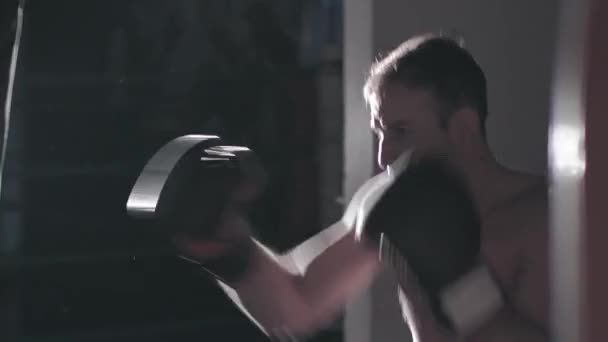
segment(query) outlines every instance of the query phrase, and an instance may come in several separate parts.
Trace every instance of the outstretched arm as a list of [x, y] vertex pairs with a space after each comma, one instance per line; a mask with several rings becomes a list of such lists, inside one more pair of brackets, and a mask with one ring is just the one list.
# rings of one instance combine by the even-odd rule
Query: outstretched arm
[[377, 253], [357, 241], [353, 232], [349, 232], [323, 251], [300, 273], [286, 262], [292, 255], [278, 256], [259, 245], [255, 249], [251, 271], [243, 278], [235, 283], [222, 286], [240, 308], [269, 335], [277, 334], [282, 330], [295, 335], [308, 335], [331, 324], [347, 302], [370, 285], [380, 268]]
[[296, 335], [304, 335], [312, 333], [332, 323], [336, 317], [350, 300], [371, 285], [381, 266], [378, 256], [378, 251], [364, 241], [365, 237], [355, 229], [359, 220], [364, 220], [377, 195], [390, 181], [388, 173], [382, 173], [373, 177], [363, 184], [353, 196], [341, 220], [297, 247], [286, 255], [277, 255], [260, 244], [254, 250], [252, 271], [239, 281], [229, 286], [220, 283], [229, 296], [249, 317], [269, 334], [274, 334], [274, 329], [285, 329]]
[[[353, 197], [341, 220], [284, 255], [277, 255], [252, 238], [245, 236], [249, 230], [247, 220], [239, 218], [239, 214], [229, 215], [223, 220], [219, 231], [231, 235], [241, 236], [238, 240], [246, 242], [249, 248], [244, 248], [247, 262], [246, 272], [232, 280], [217, 281], [226, 293], [250, 319], [269, 335], [274, 335], [286, 331], [294, 335], [307, 335], [315, 332], [332, 323], [337, 316], [351, 299], [370, 285], [380, 268], [378, 252], [365, 243], [355, 229], [357, 221], [364, 218], [372, 194], [390, 179], [385, 174], [379, 174], [364, 183]], [[205, 246], [205, 242], [186, 238], [177, 240], [179, 249], [194, 260], [208, 260], [209, 246]]]

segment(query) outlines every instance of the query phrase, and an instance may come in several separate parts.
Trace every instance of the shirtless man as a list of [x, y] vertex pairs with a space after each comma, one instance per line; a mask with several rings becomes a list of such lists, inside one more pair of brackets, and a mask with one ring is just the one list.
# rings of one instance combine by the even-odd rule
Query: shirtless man
[[[447, 38], [426, 35], [410, 39], [373, 66], [364, 93], [371, 110], [371, 128], [379, 139], [378, 162], [383, 170], [405, 151], [414, 148], [420, 155], [444, 155], [452, 168], [461, 174], [471, 194], [481, 220], [481, 256], [504, 294], [504, 305], [466, 338], [450, 334], [440, 327], [425, 298], [425, 291], [413, 281], [400, 286], [400, 297], [404, 318], [418, 342], [446, 341], [548, 341], [548, 310], [547, 192], [544, 178], [507, 169], [495, 160], [486, 142], [484, 125], [487, 113], [485, 76], [473, 57], [457, 43]], [[298, 255], [276, 256], [254, 241], [250, 243], [247, 271], [237, 278], [221, 283], [244, 311], [271, 336], [289, 335], [302, 336], [312, 333], [330, 324], [351, 299], [370, 285], [381, 268], [377, 251], [364, 246], [355, 229], [357, 214], [336, 224], [347, 226], [347, 232], [337, 241], [318, 253], [312, 260], [298, 260]], [[212, 252], [200, 241], [182, 236], [174, 240], [183, 254], [204, 264]], [[227, 215], [223, 226], [234, 231], [247, 225], [238, 215]], [[286, 260], [294, 259], [299, 268], [288, 267]]]

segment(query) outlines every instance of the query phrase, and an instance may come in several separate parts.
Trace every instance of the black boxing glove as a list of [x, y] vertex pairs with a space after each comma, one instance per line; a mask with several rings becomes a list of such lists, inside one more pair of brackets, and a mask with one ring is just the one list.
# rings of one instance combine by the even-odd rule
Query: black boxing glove
[[483, 266], [480, 256], [480, 246], [481, 240], [480, 219], [471, 195], [461, 177], [450, 168], [446, 162], [439, 158], [426, 158], [413, 161], [400, 173], [377, 201], [367, 217], [364, 230], [368, 239], [380, 244], [381, 254], [400, 274], [407, 265], [417, 277], [419, 284], [427, 291], [434, 315], [444, 327], [461, 336], [466, 335], [475, 330], [497, 311], [502, 302], [502, 296], [488, 269]]
[[[250, 269], [254, 251], [254, 243], [250, 236], [243, 234], [224, 237], [222, 236], [198, 238], [182, 234], [175, 234], [172, 240], [178, 251], [178, 255], [180, 258], [200, 266], [212, 276], [217, 279], [225, 283], [230, 285], [238, 281], [244, 277]], [[219, 222], [219, 231], [228, 230], [232, 232], [239, 230], [246, 233], [249, 229], [247, 219], [240, 216], [240, 212], [223, 216]]]
[[173, 241], [181, 257], [201, 265], [212, 275], [226, 282], [232, 282], [239, 278], [248, 268], [251, 249], [250, 231], [245, 211], [249, 203], [255, 199], [263, 186], [262, 170], [253, 153], [245, 147], [222, 145], [220, 139], [215, 136], [188, 135], [175, 139], [161, 148], [152, 158], [141, 173], [132, 191], [127, 204], [129, 214], [139, 219], [146, 220], [150, 226], [155, 227]]

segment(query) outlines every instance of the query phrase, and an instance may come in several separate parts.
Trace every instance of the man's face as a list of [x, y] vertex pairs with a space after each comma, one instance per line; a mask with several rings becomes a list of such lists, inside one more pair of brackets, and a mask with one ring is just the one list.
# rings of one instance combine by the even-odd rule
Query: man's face
[[381, 97], [377, 103], [371, 103], [371, 127], [378, 138], [378, 164], [383, 169], [394, 161], [406, 149], [415, 148], [417, 154], [423, 155], [439, 153], [443, 154], [448, 152], [449, 139], [445, 129], [441, 128], [437, 114], [437, 103], [433, 95], [429, 91], [421, 89], [413, 89], [394, 83], [389, 83], [383, 87]]

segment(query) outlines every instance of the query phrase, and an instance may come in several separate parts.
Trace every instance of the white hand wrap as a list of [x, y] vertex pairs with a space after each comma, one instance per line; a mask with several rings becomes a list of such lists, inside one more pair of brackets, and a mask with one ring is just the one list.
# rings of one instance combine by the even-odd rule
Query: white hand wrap
[[480, 266], [443, 290], [440, 294], [442, 309], [446, 314], [454, 326], [459, 335], [463, 336], [467, 336], [477, 330], [496, 314], [503, 304], [503, 297], [495, 281], [486, 266]]

